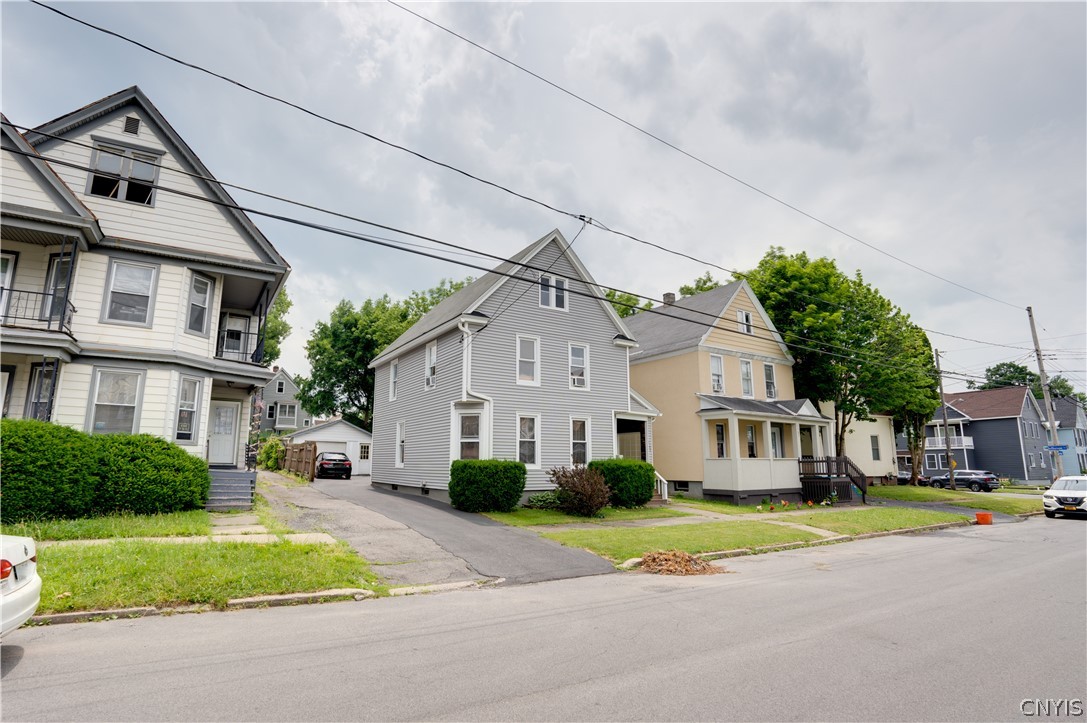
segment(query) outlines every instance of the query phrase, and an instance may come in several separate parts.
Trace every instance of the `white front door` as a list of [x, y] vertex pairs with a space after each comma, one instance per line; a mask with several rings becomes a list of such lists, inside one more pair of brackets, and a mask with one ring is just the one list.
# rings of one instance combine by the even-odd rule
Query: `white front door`
[[209, 464], [236, 464], [237, 447], [237, 439], [241, 406], [240, 402], [219, 401], [213, 400], [210, 407], [209, 438]]
[[253, 351], [250, 347], [248, 330], [250, 320], [246, 317], [233, 316], [228, 314], [223, 318], [222, 331], [223, 338], [222, 349], [222, 358], [240, 361], [248, 361], [249, 356]]
[[0, 288], [0, 314], [7, 316], [7, 304], [10, 297], [10, 293], [12, 283], [15, 264], [15, 255], [5, 253], [0, 256]]

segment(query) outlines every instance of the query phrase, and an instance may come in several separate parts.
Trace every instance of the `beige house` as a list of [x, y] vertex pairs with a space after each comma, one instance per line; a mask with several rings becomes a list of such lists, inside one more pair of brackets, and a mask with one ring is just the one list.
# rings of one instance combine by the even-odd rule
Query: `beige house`
[[640, 346], [629, 354], [631, 387], [662, 412], [654, 425], [655, 465], [675, 492], [748, 504], [767, 496], [799, 501], [802, 496], [799, 459], [834, 457], [832, 425], [809, 400], [794, 398], [791, 355], [746, 281], [738, 281], [676, 302], [670, 293], [658, 313], [639, 313], [625, 320]]
[[[889, 476], [893, 479], [897, 473], [896, 441], [893, 418], [886, 414], [871, 414], [872, 419], [863, 421], [854, 420], [850, 422], [845, 438], [844, 449], [838, 451], [850, 459], [864, 474], [870, 480], [876, 481]], [[833, 420], [835, 416], [835, 408], [833, 402], [823, 402], [819, 406], [823, 415]]]

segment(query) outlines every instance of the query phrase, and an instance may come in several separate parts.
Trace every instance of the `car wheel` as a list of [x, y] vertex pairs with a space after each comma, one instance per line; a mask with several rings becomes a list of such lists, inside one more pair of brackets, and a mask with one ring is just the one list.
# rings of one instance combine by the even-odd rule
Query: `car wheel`
[[1056, 513], [1052, 511], [1046, 510], [1045, 509], [1044, 513], [1046, 517], [1052, 519], [1056, 517]]
[[975, 482], [971, 482], [969, 487], [971, 491], [976, 492], [977, 492], [981, 491], [981, 487], [979, 483]]
[[942, 488], [942, 483], [938, 481], [932, 481], [931, 483], [931, 487], [938, 489]]

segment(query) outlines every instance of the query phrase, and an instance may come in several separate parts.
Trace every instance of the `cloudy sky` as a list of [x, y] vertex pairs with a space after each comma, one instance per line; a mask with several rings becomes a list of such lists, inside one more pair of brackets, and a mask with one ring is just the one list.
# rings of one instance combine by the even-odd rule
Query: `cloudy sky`
[[[1087, 4], [1062, 4], [411, 4], [410, 9], [494, 51], [731, 175], [865, 242], [823, 226], [388, 3], [57, 3], [73, 15], [536, 199], [727, 269], [751, 269], [771, 245], [833, 258], [848, 274], [857, 270], [929, 332], [949, 371], [977, 374], [999, 361], [1032, 362], [1026, 306], [1033, 307], [1050, 360], [1046, 368], [1087, 389]], [[2, 2], [2, 111], [17, 125], [35, 126], [130, 85], [139, 85], [218, 178], [506, 257], [555, 227], [573, 239], [581, 223], [72, 22], [26, 2]], [[259, 218], [256, 222], [294, 268], [287, 287], [295, 305], [282, 362], [293, 374], [309, 372], [303, 348], [313, 327], [341, 298], [396, 297], [477, 271]], [[600, 283], [656, 298], [708, 270], [727, 281], [728, 273], [588, 227], [573, 247]], [[366, 233], [373, 228], [235, 193], [239, 202]]]

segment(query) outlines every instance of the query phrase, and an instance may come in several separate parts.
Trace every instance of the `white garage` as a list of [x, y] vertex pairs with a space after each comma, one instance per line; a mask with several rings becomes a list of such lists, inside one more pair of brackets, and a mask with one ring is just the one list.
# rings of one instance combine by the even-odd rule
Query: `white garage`
[[345, 452], [352, 463], [352, 471], [354, 476], [371, 474], [371, 452], [372, 436], [370, 432], [343, 420], [336, 420], [308, 428], [295, 433], [291, 437], [291, 441], [296, 443], [308, 441], [317, 442], [317, 452]]

